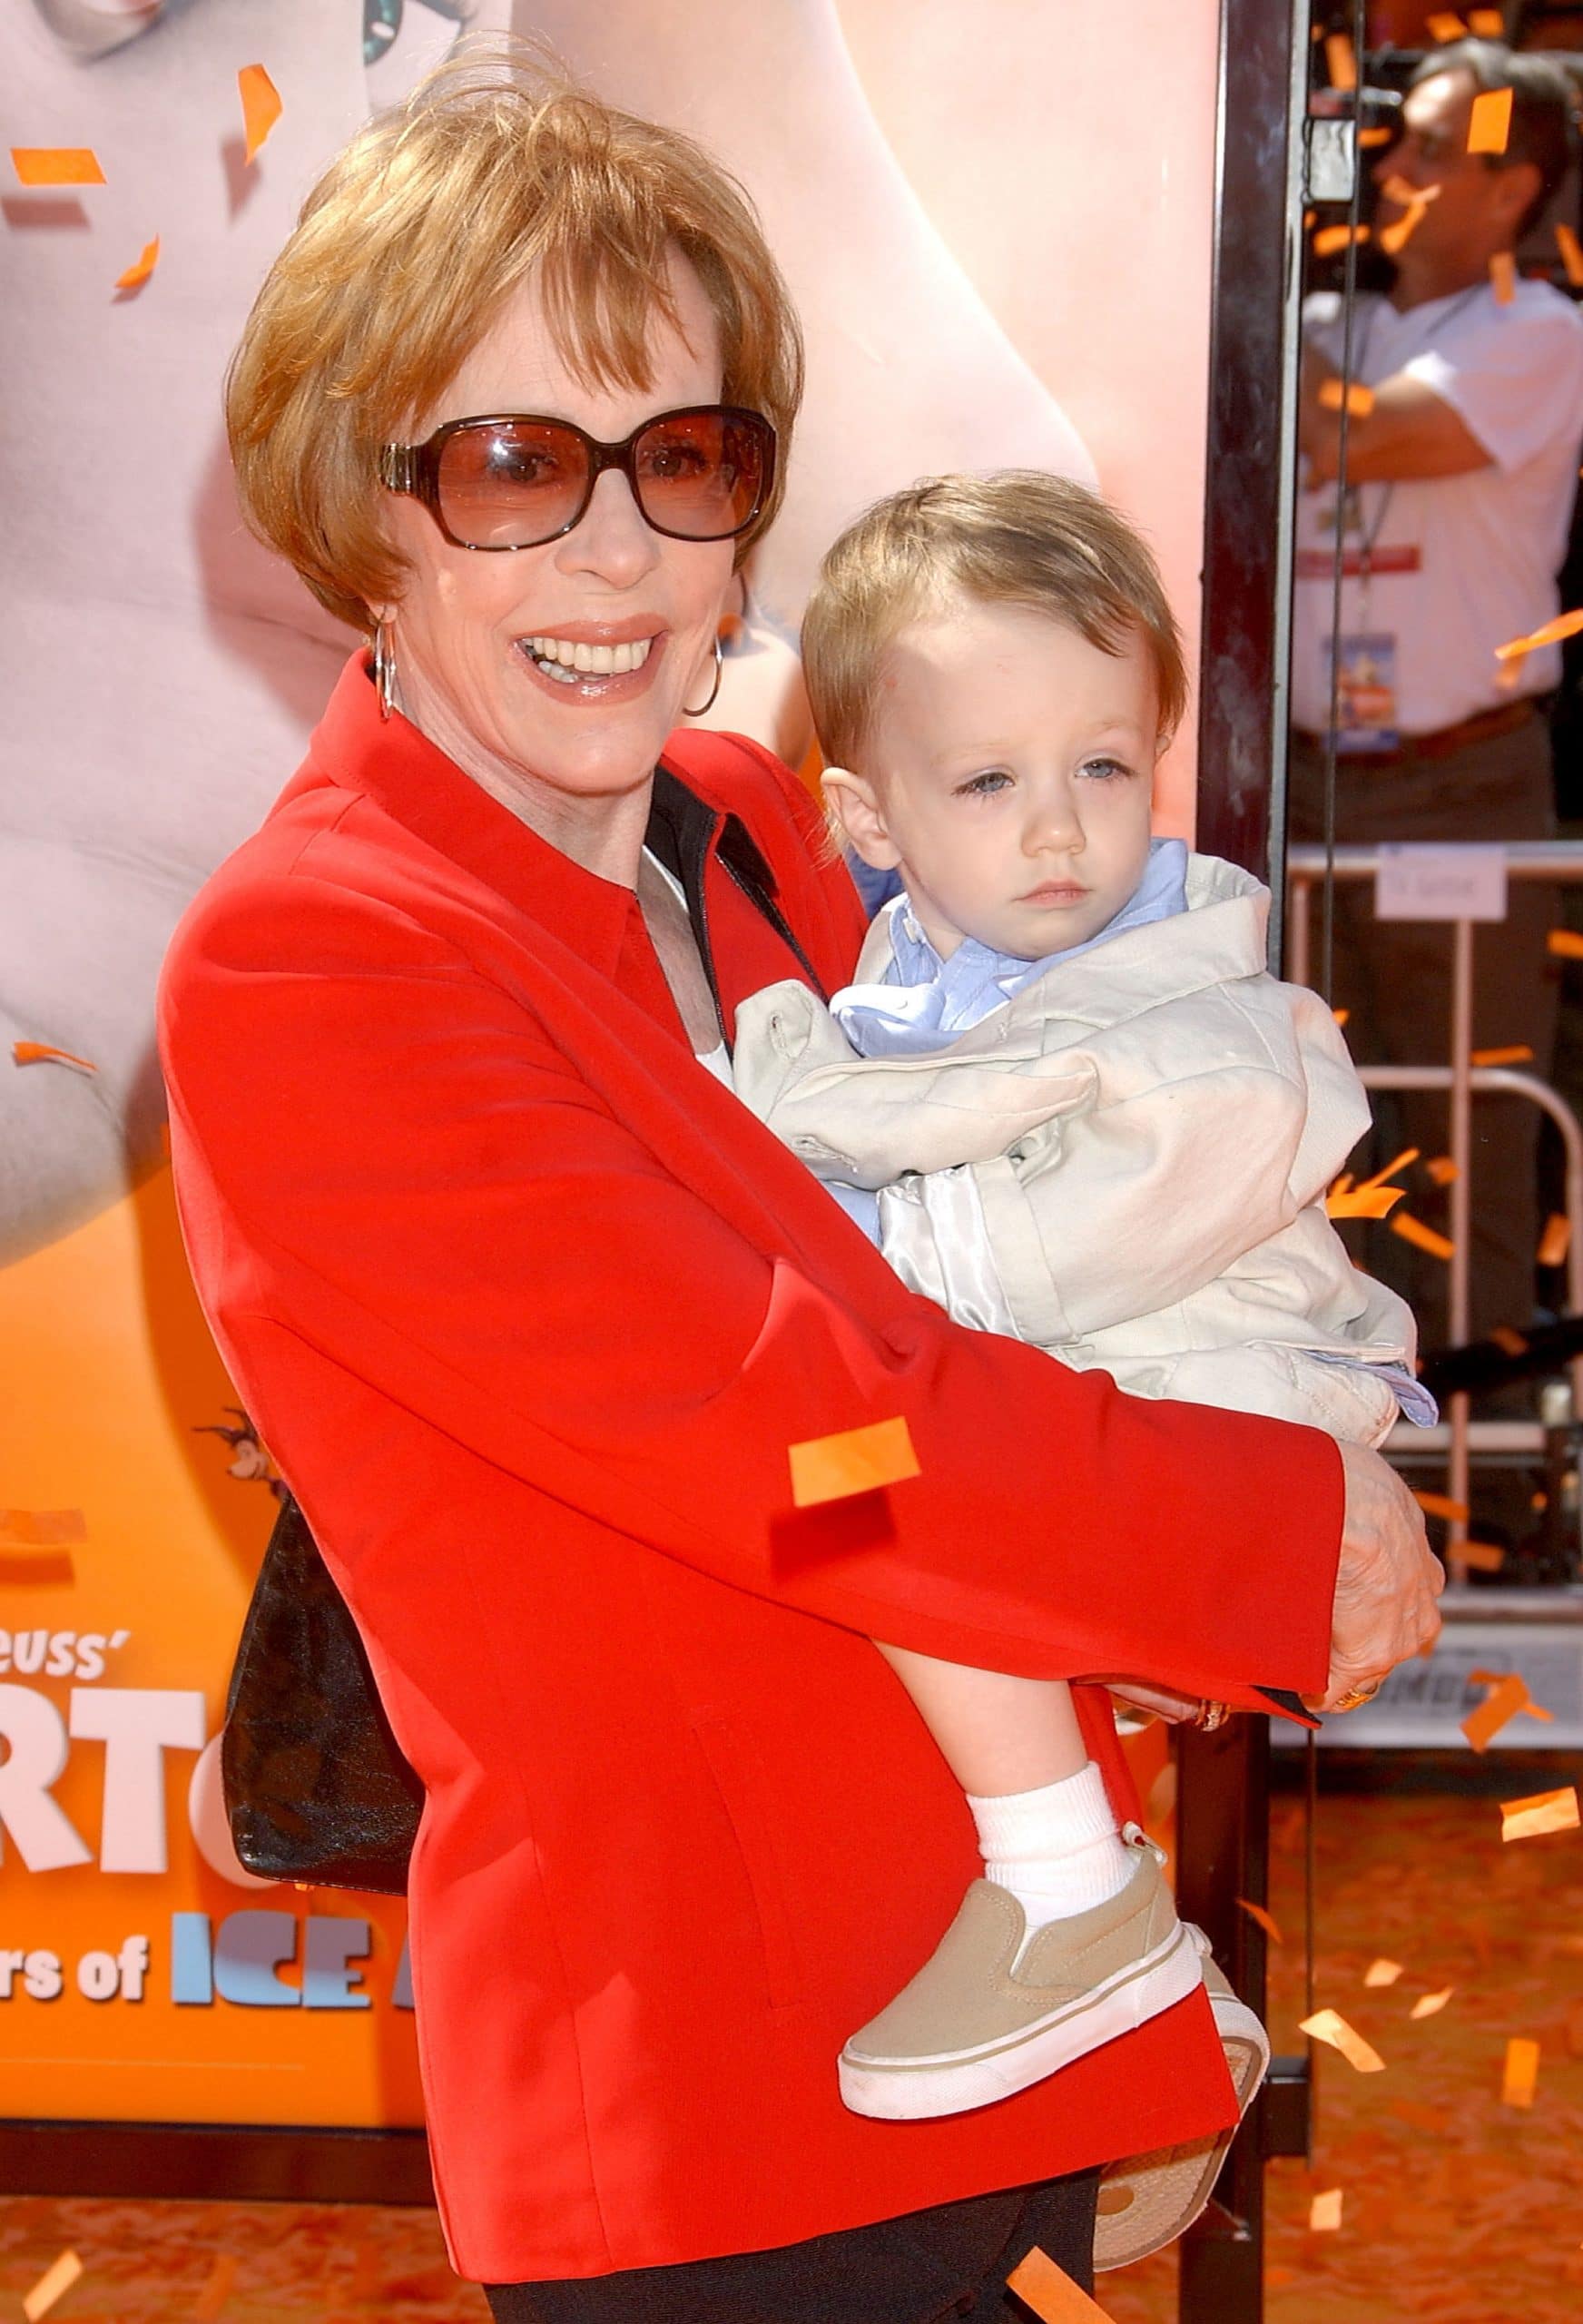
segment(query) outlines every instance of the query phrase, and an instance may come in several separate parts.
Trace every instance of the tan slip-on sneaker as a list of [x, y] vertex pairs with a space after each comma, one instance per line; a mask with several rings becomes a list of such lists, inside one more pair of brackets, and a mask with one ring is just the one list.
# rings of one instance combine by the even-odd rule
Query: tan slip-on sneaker
[[[1118, 2162], [1107, 2167], [1100, 2184], [1094, 2256], [1096, 2272], [1128, 2266], [1176, 2240], [1205, 2208], [1235, 2132], [1231, 2132]], [[1240, 2114], [1244, 2116], [1265, 2075], [1271, 2055], [1267, 2034], [1254, 2013], [1241, 2001], [1209, 1955], [1208, 1941], [1193, 1924], [1185, 1927], [1203, 1955], [1203, 1974], [1237, 2096]]]
[[1199, 1951], [1176, 1913], [1160, 1869], [1164, 1856], [1135, 1825], [1121, 1835], [1136, 1855], [1130, 1879], [1117, 1896], [1080, 1915], [1048, 1923], [1029, 1936], [1022, 1906], [1008, 1891], [979, 1879], [971, 1883], [954, 1923], [928, 1963], [888, 2007], [847, 2043], [839, 2063], [841, 2093], [849, 2109], [886, 2121], [926, 2119], [971, 2110], [1024, 2089], [1177, 2003], [1203, 1982]]

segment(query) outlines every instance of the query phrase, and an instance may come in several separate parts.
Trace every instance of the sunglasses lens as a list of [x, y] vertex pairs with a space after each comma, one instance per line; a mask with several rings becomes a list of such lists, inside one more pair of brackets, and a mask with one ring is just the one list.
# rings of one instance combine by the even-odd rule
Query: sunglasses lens
[[474, 548], [522, 547], [552, 539], [578, 514], [587, 490], [589, 463], [586, 449], [575, 433], [546, 421], [508, 421], [465, 426], [447, 438], [441, 450], [438, 476], [440, 513], [452, 537]]
[[642, 513], [656, 528], [670, 535], [702, 541], [727, 538], [744, 529], [762, 504], [769, 485], [774, 438], [768, 423], [755, 414], [710, 409], [665, 419], [642, 432], [634, 448], [634, 481]]

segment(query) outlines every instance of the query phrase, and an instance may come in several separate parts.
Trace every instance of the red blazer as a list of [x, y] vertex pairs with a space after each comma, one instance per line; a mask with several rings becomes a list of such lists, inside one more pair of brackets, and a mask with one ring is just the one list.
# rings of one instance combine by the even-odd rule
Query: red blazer
[[[567, 861], [492, 800], [400, 717], [383, 724], [364, 668], [351, 663], [290, 788], [187, 913], [166, 965], [161, 1010], [177, 1187], [196, 1285], [239, 1393], [292, 1484], [362, 1629], [395, 1730], [429, 1793], [410, 1876], [415, 1999], [439, 2201], [455, 2265], [484, 2281], [579, 2276], [776, 2245], [1195, 2136], [1234, 2119], [1227, 2080], [1201, 1995], [1024, 2095], [953, 2120], [892, 2126], [847, 2113], [836, 2093], [838, 2048], [927, 1957], [977, 1866], [966, 1807], [871, 1638], [1036, 1677], [1124, 1670], [1247, 1703], [1249, 1683], [1320, 1689], [1343, 1497], [1336, 1448], [1319, 1433], [1233, 1413], [1136, 1400], [1014, 1342], [959, 1327], [906, 1289], [809, 1172], [693, 1059], [632, 894]], [[723, 1007], [801, 968], [733, 876], [756, 847], [795, 939], [827, 987], [850, 974], [860, 921], [845, 872], [821, 862], [817, 817], [794, 780], [756, 744], [678, 735], [669, 761], [707, 806], [699, 862]], [[922, 1472], [889, 1491], [800, 1513], [791, 1504], [787, 1445], [905, 1414]], [[1103, 1695], [1079, 1699], [1118, 1808], [1134, 1808]]]

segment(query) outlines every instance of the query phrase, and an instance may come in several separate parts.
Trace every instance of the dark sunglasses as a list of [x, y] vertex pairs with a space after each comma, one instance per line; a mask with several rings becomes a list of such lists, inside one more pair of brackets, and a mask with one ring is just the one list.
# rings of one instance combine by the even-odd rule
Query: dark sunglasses
[[646, 421], [621, 443], [602, 443], [569, 421], [521, 414], [464, 419], [446, 423], [418, 446], [385, 445], [379, 455], [379, 478], [389, 488], [423, 500], [447, 541], [470, 550], [511, 551], [541, 545], [573, 530], [586, 512], [598, 478], [608, 468], [623, 471], [646, 524], [664, 537], [703, 542], [735, 537], [754, 523], [769, 496], [775, 472], [776, 437], [770, 421], [752, 410], [711, 404], [666, 411]]

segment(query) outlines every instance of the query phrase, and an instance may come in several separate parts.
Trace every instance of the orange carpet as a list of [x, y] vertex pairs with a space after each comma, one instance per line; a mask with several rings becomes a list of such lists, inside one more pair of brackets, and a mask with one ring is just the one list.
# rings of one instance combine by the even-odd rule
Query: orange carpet
[[[1501, 1844], [1499, 1807], [1480, 1798], [1327, 1798], [1321, 1806], [1318, 2004], [1336, 2009], [1385, 2059], [1385, 2071], [1361, 2076], [1332, 2051], [1320, 2052], [1316, 2169], [1279, 2162], [1269, 2172], [1268, 2314], [1272, 2324], [1579, 2324], [1583, 2304], [1583, 1834]], [[23, 2299], [66, 2250], [78, 2254], [84, 2272], [48, 2311], [54, 2324], [478, 2324], [487, 2315], [480, 2294], [449, 2278], [432, 2213], [341, 2207], [121, 2202], [0, 2198], [0, 2321], [20, 2324]], [[1300, 2048], [1301, 1837], [1297, 1808], [1277, 1803], [1273, 1908], [1288, 1941], [1276, 1955], [1272, 2028], [1278, 2049]], [[1100, 2307], [1115, 2324], [1175, 2324], [1175, 2264], [1164, 2258], [1100, 2281]], [[1540, 2045], [1531, 2106], [1501, 2102], [1509, 2040]], [[1332, 2232], [1308, 2230], [1312, 2197], [1340, 2190], [1341, 2225]], [[1380, 1957], [1402, 1965], [1395, 1984], [1369, 1988], [1364, 1973]], [[1414, 2023], [1412, 2003], [1450, 1987], [1439, 2013]]]

